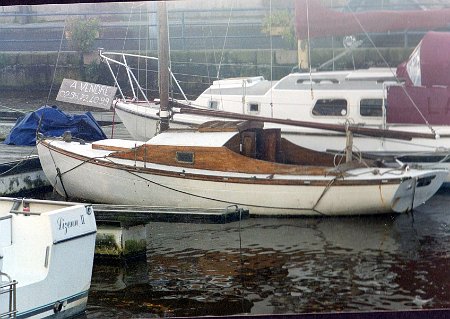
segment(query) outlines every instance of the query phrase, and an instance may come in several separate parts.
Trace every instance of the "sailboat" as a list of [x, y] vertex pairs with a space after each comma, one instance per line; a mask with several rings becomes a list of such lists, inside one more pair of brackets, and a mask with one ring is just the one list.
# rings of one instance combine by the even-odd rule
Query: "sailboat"
[[107, 139], [91, 143], [69, 138], [40, 138], [37, 147], [43, 170], [56, 191], [65, 197], [112, 204], [170, 206], [184, 208], [223, 208], [233, 204], [248, 210], [251, 215], [279, 216], [333, 216], [396, 213], [408, 212], [428, 200], [440, 187], [449, 173], [445, 170], [414, 170], [403, 164], [392, 167], [380, 167], [361, 161], [349, 161], [342, 164], [333, 156], [304, 149], [282, 138], [280, 129], [264, 129], [261, 122], [240, 121], [236, 122], [212, 121], [203, 124], [196, 129], [169, 129], [144, 142], [115, 139]]
[[[264, 121], [267, 128], [281, 128], [282, 136], [295, 144], [319, 151], [341, 152], [346, 146], [345, 126], [354, 131], [369, 129], [391, 131], [389, 137], [384, 133], [367, 135], [355, 134], [353, 144], [356, 151], [370, 157], [388, 160], [399, 160], [414, 166], [429, 168], [450, 168], [450, 131], [447, 102], [449, 98], [448, 57], [441, 53], [450, 50], [450, 34], [441, 32], [429, 32], [424, 37], [409, 59], [396, 68], [376, 68], [340, 71], [292, 73], [277, 81], [269, 81], [260, 76], [217, 80], [194, 100], [173, 100], [170, 112], [170, 127], [188, 127], [195, 126], [210, 120], [231, 119], [251, 119]], [[122, 95], [114, 102], [114, 109], [134, 139], [146, 141], [157, 133], [159, 120], [159, 101], [150, 101], [136, 89], [130, 99]], [[116, 53], [100, 52], [105, 63], [117, 63], [119, 58], [113, 58]], [[402, 133], [415, 135], [405, 140]], [[127, 71], [132, 73], [132, 68], [128, 66]]]

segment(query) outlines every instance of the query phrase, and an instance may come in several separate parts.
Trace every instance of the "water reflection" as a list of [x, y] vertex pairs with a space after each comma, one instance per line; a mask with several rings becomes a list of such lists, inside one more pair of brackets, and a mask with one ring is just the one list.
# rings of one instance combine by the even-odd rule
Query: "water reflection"
[[[185, 316], [249, 314], [278, 314], [312, 312], [365, 310], [390, 310], [450, 307], [449, 284], [449, 216], [445, 211], [450, 197], [440, 193], [435, 199], [412, 215], [344, 218], [301, 218], [289, 219], [255, 218], [223, 225], [152, 223], [147, 225], [147, 260], [129, 262], [124, 265], [95, 265], [88, 317], [117, 316]], [[112, 308], [116, 309], [114, 314], [109, 313]]]

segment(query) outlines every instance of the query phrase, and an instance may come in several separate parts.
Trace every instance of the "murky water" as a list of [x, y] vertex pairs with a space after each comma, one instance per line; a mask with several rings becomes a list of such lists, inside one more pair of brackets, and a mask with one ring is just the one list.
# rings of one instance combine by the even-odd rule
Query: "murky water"
[[316, 312], [394, 310], [444, 308], [450, 307], [450, 216], [448, 212], [450, 197], [443, 190], [433, 199], [410, 215], [340, 218], [254, 218], [222, 225], [167, 223], [151, 223], [147, 225], [147, 249], [146, 258], [115, 265], [99, 262], [95, 264], [87, 318], [115, 317], [188, 316], [247, 314], [278, 314]]
[[[450, 308], [450, 194], [443, 190], [425, 205], [417, 209], [413, 214], [371, 217], [333, 218], [253, 218], [226, 224], [153, 223], [146, 224], [147, 248], [145, 257], [124, 262], [95, 261], [86, 318], [128, 318], [135, 317], [224, 315], [243, 314], [281, 314], [315, 312], [392, 310]], [[0, 104], [13, 108], [36, 109], [45, 103], [45, 97], [40, 97], [30, 104], [29, 99], [5, 97], [0, 98]]]

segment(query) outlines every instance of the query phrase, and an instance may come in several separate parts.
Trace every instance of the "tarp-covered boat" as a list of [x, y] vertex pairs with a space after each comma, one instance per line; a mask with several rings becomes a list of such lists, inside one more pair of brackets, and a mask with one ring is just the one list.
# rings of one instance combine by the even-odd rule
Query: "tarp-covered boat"
[[29, 113], [18, 119], [15, 125], [11, 130], [3, 143], [11, 145], [26, 145], [31, 146], [36, 144], [36, 135], [38, 131], [48, 136], [60, 136], [66, 132], [69, 131], [73, 137], [80, 138], [89, 141], [93, 141], [107, 138], [105, 134], [90, 112], [83, 114], [70, 115], [63, 112], [56, 106], [43, 106], [37, 110]]

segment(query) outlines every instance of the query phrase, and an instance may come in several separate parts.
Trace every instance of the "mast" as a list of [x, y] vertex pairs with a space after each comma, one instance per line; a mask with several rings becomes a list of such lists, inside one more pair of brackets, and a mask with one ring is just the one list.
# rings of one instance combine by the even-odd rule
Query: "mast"
[[159, 65], [158, 63], [160, 105], [160, 132], [166, 131], [169, 127], [169, 57], [169, 47], [167, 15], [166, 2], [164, 1], [158, 1], [158, 9], [159, 31], [159, 40], [158, 49]]

